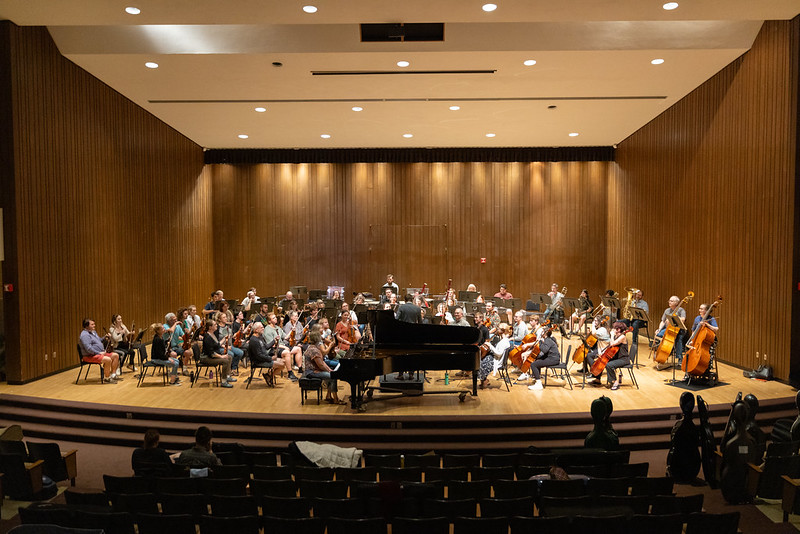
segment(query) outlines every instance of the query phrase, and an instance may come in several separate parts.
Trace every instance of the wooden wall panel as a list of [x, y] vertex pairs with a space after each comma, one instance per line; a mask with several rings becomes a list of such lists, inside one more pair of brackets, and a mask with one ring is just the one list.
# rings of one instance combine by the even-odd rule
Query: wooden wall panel
[[213, 281], [210, 179], [202, 175], [202, 149], [61, 56], [44, 28], [20, 28], [10, 25], [15, 199], [17, 244], [11, 255], [18, 268], [17, 286], [19, 332], [6, 332], [21, 339], [18, 354], [8, 353], [10, 382], [26, 381], [76, 364], [75, 346], [83, 317], [93, 316], [99, 327], [108, 326], [112, 312], [122, 313], [126, 323], [141, 326], [163, 318], [164, 313], [192, 300], [202, 306], [204, 294]]
[[767, 353], [778, 377], [788, 379], [793, 253], [794, 185], [796, 134], [796, 88], [789, 82], [799, 59], [792, 54], [792, 26], [796, 21], [766, 22], [752, 49], [621, 144], [617, 152], [618, 169], [609, 183], [608, 286], [620, 289], [627, 284], [642, 288], [655, 316], [662, 312], [670, 295], [694, 291], [697, 297], [686, 309], [693, 318], [700, 303], [713, 300], [718, 293], [725, 297], [718, 314], [721, 329], [719, 358], [746, 368], [755, 366], [754, 352]]
[[598, 294], [605, 283], [606, 186], [613, 164], [604, 162], [560, 163], [410, 163], [206, 165], [206, 171], [213, 181], [214, 213], [215, 283], [233, 298], [242, 298], [247, 288], [254, 284], [264, 296], [283, 293], [291, 285], [303, 284], [313, 289], [338, 284], [352, 290], [377, 291], [390, 271], [401, 287], [415, 287], [427, 282], [434, 293], [442, 293], [451, 277], [456, 289], [464, 289], [470, 281], [491, 295], [503, 281], [516, 296], [527, 298], [531, 291], [545, 291], [553, 280], [568, 287], [575, 296], [583, 286]]

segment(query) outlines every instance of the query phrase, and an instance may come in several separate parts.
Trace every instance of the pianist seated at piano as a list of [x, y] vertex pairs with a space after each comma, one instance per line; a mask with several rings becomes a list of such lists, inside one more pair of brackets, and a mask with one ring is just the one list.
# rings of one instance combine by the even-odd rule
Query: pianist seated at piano
[[499, 362], [505, 352], [511, 345], [510, 340], [511, 330], [507, 323], [500, 323], [497, 328], [497, 333], [500, 337], [500, 341], [495, 346], [488, 342], [484, 342], [483, 346], [488, 350], [487, 354], [483, 357], [480, 363], [480, 367], [478, 372], [479, 386], [482, 390], [488, 387], [488, 377], [496, 368], [496, 362]]
[[338, 398], [338, 384], [337, 380], [331, 378], [331, 373], [332, 369], [324, 360], [322, 351], [327, 347], [322, 341], [320, 325], [314, 325], [311, 329], [309, 335], [309, 344], [303, 354], [303, 362], [304, 376], [307, 378], [316, 378], [320, 379], [327, 384], [327, 394], [325, 400], [326, 402], [336, 404], [344, 404], [346, 403]]

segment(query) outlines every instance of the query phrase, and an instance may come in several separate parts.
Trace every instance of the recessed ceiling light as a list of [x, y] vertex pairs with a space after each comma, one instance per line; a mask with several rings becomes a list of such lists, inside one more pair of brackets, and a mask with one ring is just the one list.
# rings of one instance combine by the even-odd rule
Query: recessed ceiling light
[[573, 132], [568, 134], [571, 137], [576, 137], [580, 134], [576, 132]]
[[359, 112], [363, 110], [363, 107], [359, 106], [354, 106], [350, 109], [352, 109], [352, 111]]
[[137, 15], [141, 13], [141, 11], [138, 7], [130, 6], [125, 8], [126, 13], [133, 15]]
[[658, 58], [651, 60], [651, 64], [655, 65], [659, 65], [664, 63], [665, 60], [661, 58]]
[[407, 67], [411, 64], [410, 63], [409, 61], [401, 60], [396, 63], [398, 67]]
[[406, 138], [412, 138], [413, 136], [414, 135], [410, 133], [407, 133], [403, 134], [403, 137]]
[[457, 111], [461, 109], [460, 106], [456, 105], [453, 105], [449, 107], [449, 110], [453, 111]]
[[488, 133], [484, 135], [488, 138], [492, 138], [496, 137], [496, 134], [494, 133]]
[[238, 138], [243, 139], [247, 139], [250, 137], [246, 134], [240, 134], [239, 133]]
[[672, 10], [676, 9], [680, 5], [676, 2], [668, 2], [662, 5], [664, 10]]
[[482, 6], [482, 9], [486, 12], [491, 12], [497, 9], [498, 5], [491, 3], [487, 3]]
[[329, 134], [322, 134], [319, 136], [323, 139], [327, 139], [331, 138], [331, 135]]
[[302, 8], [305, 13], [312, 14], [317, 12], [318, 10], [317, 6], [311, 5], [307, 5]]
[[526, 66], [532, 66], [536, 64], [537, 63], [536, 60], [530, 59], [528, 60], [526, 60], [522, 63]]
[[257, 107], [256, 106], [255, 111], [261, 113], [266, 112], [266, 108], [264, 107]]
[[157, 63], [153, 62], [146, 62], [145, 65], [147, 68], [154, 69], [158, 68], [159, 66]]

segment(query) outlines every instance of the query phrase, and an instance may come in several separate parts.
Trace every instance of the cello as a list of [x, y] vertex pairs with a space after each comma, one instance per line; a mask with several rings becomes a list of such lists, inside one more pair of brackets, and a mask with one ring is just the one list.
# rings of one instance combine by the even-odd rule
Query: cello
[[[573, 363], [582, 364], [586, 356], [591, 349], [594, 348], [597, 342], [597, 337], [593, 334], [589, 334], [586, 338], [581, 337], [582, 341], [581, 345], [576, 350], [572, 357]], [[608, 320], [609, 316], [604, 316], [598, 327], [603, 327]]]
[[[616, 355], [620, 349], [620, 345], [614, 345], [606, 348], [597, 358], [592, 365], [590, 371], [593, 376], [599, 377], [605, 369], [609, 361], [611, 361]], [[632, 333], [633, 328], [629, 327], [620, 335], [624, 335], [631, 331]]]
[[716, 338], [716, 334], [710, 329], [706, 323], [713, 310], [721, 302], [722, 297], [718, 296], [716, 301], [711, 304], [707, 310], [698, 326], [693, 333], [687, 344], [688, 351], [682, 362], [682, 371], [694, 376], [701, 376], [708, 370], [710, 363], [710, 349]]
[[512, 364], [518, 368], [521, 368], [524, 363], [521, 355], [525, 352], [521, 347], [526, 344], [534, 343], [537, 339], [535, 332], [530, 332], [532, 333], [525, 335], [520, 344], [511, 349], [509, 353], [508, 359]]
[[[520, 370], [524, 373], [528, 373], [532, 364], [538, 357], [541, 351], [540, 342], [546, 337], [543, 330], [543, 333], [527, 353], [527, 355], [520, 366]], [[558, 327], [558, 324], [553, 324], [548, 327], [546, 326], [551, 323], [549, 320], [544, 323], [543, 327], [546, 327], [547, 331], [551, 331]]]
[[[678, 327], [667, 325], [663, 338], [656, 351], [654, 359], [659, 364], [663, 364], [666, 362], [673, 350], [675, 341], [677, 336], [680, 331]], [[682, 299], [672, 314], [672, 318], [677, 315], [677, 310], [694, 297], [694, 291], [689, 291], [684, 299]]]

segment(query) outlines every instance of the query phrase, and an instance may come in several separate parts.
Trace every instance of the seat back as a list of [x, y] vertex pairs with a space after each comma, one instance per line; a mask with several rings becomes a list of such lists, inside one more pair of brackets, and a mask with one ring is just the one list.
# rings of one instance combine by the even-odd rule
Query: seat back
[[26, 449], [25, 443], [23, 441], [9, 440], [0, 440], [0, 454], [15, 454], [23, 457], [27, 461], [29, 458], [28, 452]]
[[148, 361], [148, 357], [147, 350], [146, 346], [144, 344], [140, 344], [138, 348], [139, 352], [140, 359], [140, 363], [143, 365], [144, 363]]
[[36, 481], [32, 481], [24, 462], [24, 457], [18, 454], [0, 454], [0, 472], [4, 474], [3, 483], [3, 490], [9, 498], [16, 500], [29, 500], [37, 492], [41, 489], [41, 479], [38, 480], [38, 487], [33, 486]]
[[29, 441], [27, 444], [30, 457], [34, 460], [44, 460], [44, 465], [43, 470], [45, 475], [56, 481], [63, 481], [70, 478], [67, 472], [67, 467], [57, 443], [38, 443]]

